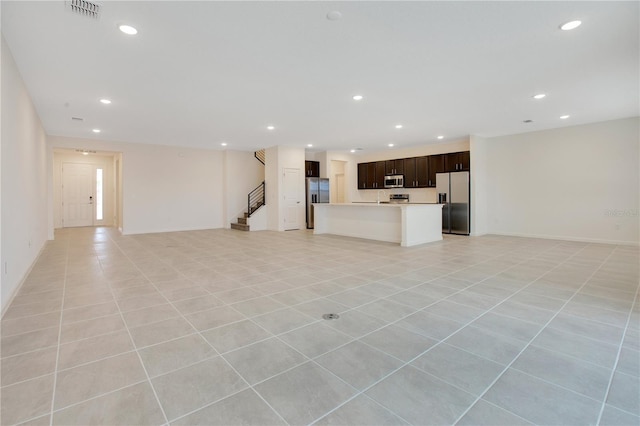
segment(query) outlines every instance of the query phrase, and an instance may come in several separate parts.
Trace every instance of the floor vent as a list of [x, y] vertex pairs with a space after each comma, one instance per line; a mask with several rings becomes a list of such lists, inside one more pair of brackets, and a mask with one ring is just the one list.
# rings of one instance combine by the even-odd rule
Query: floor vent
[[337, 314], [333, 313], [330, 313], [322, 315], [322, 318], [325, 320], [331, 320], [338, 319], [340, 316]]
[[67, 9], [75, 13], [95, 19], [98, 19], [99, 17], [101, 6], [96, 3], [84, 0], [69, 0], [65, 2], [65, 4]]

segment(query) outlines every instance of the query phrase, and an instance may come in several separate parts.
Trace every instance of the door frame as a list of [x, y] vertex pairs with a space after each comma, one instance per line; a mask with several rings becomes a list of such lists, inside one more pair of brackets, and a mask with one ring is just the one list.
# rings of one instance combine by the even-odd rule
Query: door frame
[[[282, 229], [285, 231], [302, 229], [301, 227], [304, 220], [301, 216], [300, 212], [301, 212], [302, 201], [301, 194], [305, 191], [301, 191], [300, 186], [301, 168], [282, 168], [282, 192], [283, 196], [282, 215]], [[296, 195], [294, 200], [295, 204], [295, 213], [296, 223], [295, 227], [287, 227], [287, 211], [289, 207], [289, 200], [287, 200], [287, 187], [285, 182], [287, 171], [296, 171], [298, 176], [292, 183], [294, 184]]]
[[[64, 214], [62, 203], [63, 192], [62, 187], [62, 168], [64, 163], [88, 164], [93, 167], [93, 184], [95, 188], [95, 171], [98, 167], [103, 169], [103, 220], [98, 222], [95, 218], [96, 213], [94, 205], [91, 226], [115, 226], [116, 216], [120, 216], [120, 223], [123, 219], [115, 209], [119, 207], [122, 212], [122, 188], [116, 188], [115, 169], [115, 163], [114, 158], [119, 158], [122, 173], [122, 154], [117, 152], [102, 152], [98, 153], [92, 152], [87, 156], [82, 155], [78, 150], [54, 147], [51, 160], [52, 168], [52, 202], [50, 206], [52, 217], [52, 230], [64, 228], [62, 220]], [[120, 199], [120, 205], [117, 204], [116, 199]]]

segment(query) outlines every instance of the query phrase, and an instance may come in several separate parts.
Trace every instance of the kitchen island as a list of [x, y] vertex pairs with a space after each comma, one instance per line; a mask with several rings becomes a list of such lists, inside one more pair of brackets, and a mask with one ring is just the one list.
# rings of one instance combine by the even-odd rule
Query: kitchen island
[[408, 247], [435, 241], [442, 240], [442, 204], [430, 204], [356, 203], [322, 203], [314, 205], [315, 226], [314, 234], [330, 234], [398, 243], [404, 247]]

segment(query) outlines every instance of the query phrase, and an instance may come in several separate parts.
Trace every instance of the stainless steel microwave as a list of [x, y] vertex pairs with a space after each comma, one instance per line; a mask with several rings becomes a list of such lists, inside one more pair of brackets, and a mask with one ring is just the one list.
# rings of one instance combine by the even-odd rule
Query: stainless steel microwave
[[404, 176], [402, 175], [386, 175], [384, 178], [384, 187], [387, 188], [400, 188], [404, 187]]

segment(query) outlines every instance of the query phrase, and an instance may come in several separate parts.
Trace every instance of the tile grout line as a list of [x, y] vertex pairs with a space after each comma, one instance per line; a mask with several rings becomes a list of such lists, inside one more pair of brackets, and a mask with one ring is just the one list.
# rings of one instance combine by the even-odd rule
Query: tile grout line
[[[286, 423], [287, 423], [282, 417], [279, 412], [276, 411], [253, 387], [224, 357], [220, 355], [216, 348], [201, 334], [200, 330], [196, 327], [188, 320], [184, 314], [177, 309], [169, 299], [160, 292], [154, 282], [151, 281], [147, 276], [129, 257], [119, 246], [114, 240], [114, 242], [120, 250], [134, 266], [151, 284], [174, 309], [179, 313], [183, 320], [187, 322], [195, 331], [204, 342], [212, 348], [214, 352], [225, 362], [227, 366], [233, 370], [245, 383], [252, 390], [271, 408], [272, 411]], [[156, 393], [156, 398], [159, 405], [162, 411], [165, 416], [166, 423], [169, 424], [169, 420], [165, 413], [161, 402]], [[147, 372], [147, 377], [153, 389], [155, 395], [155, 389], [152, 384]], [[145, 369], [146, 374], [146, 369], [143, 362], [141, 358], [140, 359], [141, 363]], [[175, 270], [175, 269], [161, 260], [161, 262]], [[132, 338], [132, 340], [135, 348], [136, 347], [135, 342]], [[182, 273], [176, 270], [179, 274], [184, 276]], [[197, 411], [205, 407], [199, 407]], [[194, 363], [193, 365], [203, 361], [204, 360]], [[174, 421], [178, 418], [171, 420]], [[206, 359], [212, 359], [211, 357]], [[139, 358], [141, 356], [138, 354]], [[173, 371], [180, 370], [178, 369]]]
[[[482, 399], [485, 394], [489, 391], [529, 347], [530, 347], [532, 343], [548, 326], [559, 314], [561, 311], [573, 298], [588, 281], [592, 277], [598, 272], [615, 251], [616, 247], [614, 246], [613, 250], [609, 253], [605, 259], [601, 261], [599, 267], [586, 278], [581, 286], [574, 291], [574, 293], [560, 308], [539, 330], [507, 365], [466, 410], [458, 417], [454, 424], [458, 423], [471, 409], [476, 403]], [[564, 264], [568, 260], [574, 257], [592, 244], [588, 243], [586, 245], [560, 264], [543, 274], [543, 276]], [[555, 384], [552, 385], [562, 387]], [[574, 390], [573, 393], [577, 393]]]
[[[585, 249], [587, 247], [586, 245], [577, 252], [570, 256], [564, 261], [558, 264], [544, 274], [534, 280], [530, 282], [512, 295], [504, 299], [499, 303], [493, 307], [486, 309], [486, 312], [476, 318], [473, 319], [468, 322], [462, 327], [458, 329], [452, 333], [448, 336], [441, 340], [431, 347], [408, 362], [407, 365], [408, 365], [416, 359], [428, 352], [435, 347], [443, 343], [447, 338], [456, 333], [461, 329], [469, 325], [477, 319], [489, 312], [496, 306], [498, 306], [503, 303], [511, 297], [516, 294], [523, 290], [530, 285], [552, 270], [555, 269], [563, 264], [569, 259], [574, 256], [579, 252]], [[496, 274], [486, 277], [477, 283], [477, 284], [498, 274], [521, 264], [542, 255], [542, 253], [539, 253], [531, 257], [522, 260], [516, 264], [512, 265]], [[439, 380], [449, 384], [463, 391], [468, 393], [466, 390], [462, 389], [455, 385], [449, 382], [430, 373], [426, 372], [425, 373]], [[383, 380], [387, 377], [394, 373], [391, 373], [372, 385], [371, 387]], [[438, 315], [432, 314], [441, 318], [447, 319], [449, 318], [442, 317]], [[556, 247], [563, 242], [559, 242], [559, 243], [553, 247]], [[446, 300], [449, 296], [444, 298], [440, 300]], [[370, 388], [368, 388], [362, 391], [363, 393]], [[446, 275], [449, 275], [456, 272], [452, 272]], [[574, 390], [570, 392], [576, 393]], [[457, 293], [455, 293], [450, 296], [452, 296]], [[396, 322], [401, 320], [401, 319], [397, 320]], [[463, 291], [464, 289], [458, 290]], [[483, 261], [479, 263], [484, 263]], [[433, 303], [438, 303], [438, 301]], [[382, 352], [386, 354], [383, 350]], [[472, 355], [479, 356], [474, 354]], [[419, 369], [420, 371], [424, 370]], [[374, 330], [372, 333], [376, 331]]]
[[49, 425], [53, 426], [54, 411], [58, 372], [60, 355], [60, 351], [62, 335], [63, 315], [65, 298], [67, 277], [68, 269], [70, 240], [66, 241], [65, 260], [64, 278], [62, 292], [62, 298], [60, 308], [60, 314], [56, 355], [55, 365], [53, 374], [53, 385], [51, 401], [49, 421]]
[[[154, 395], [155, 399], [158, 404], [161, 413], [165, 421], [165, 425], [169, 423], [167, 416], [157, 394], [156, 390], [151, 380], [148, 372], [140, 354], [137, 349], [136, 345], [122, 311], [119, 303], [115, 296], [115, 293], [110, 283], [108, 284], [109, 288], [119, 313], [121, 321], [123, 322], [124, 326], [137, 357], [138, 360], [144, 372], [146, 379], [147, 383], [149, 383], [151, 389]], [[102, 270], [102, 264], [98, 258], [99, 263]], [[98, 257], [96, 252], [96, 259]]]
[[[343, 334], [351, 340], [327, 351], [312, 358], [308, 357], [297, 349], [281, 339], [280, 336], [315, 324], [322, 323], [321, 319], [317, 319], [313, 322], [276, 334], [271, 332], [253, 320], [254, 317], [246, 319], [252, 322], [257, 326], [272, 334], [272, 336], [235, 349], [234, 350], [225, 352], [225, 354], [238, 350], [269, 339], [275, 337], [287, 346], [299, 353], [310, 361], [312, 361], [317, 365], [348, 385], [354, 387], [347, 382], [346, 382], [341, 378], [315, 361], [318, 358], [356, 341], [360, 341], [360, 339], [376, 332], [405, 318], [421, 311], [434, 304], [446, 299], [444, 298], [433, 302], [425, 307], [417, 309], [408, 305], [404, 305], [412, 308], [415, 311], [396, 320], [389, 322], [385, 325], [367, 333], [357, 338], [338, 330], [333, 327], [329, 326], [333, 331]], [[375, 301], [386, 300], [386, 297], [407, 291], [407, 289], [398, 288], [398, 291], [387, 296], [378, 298], [372, 301], [350, 308], [343, 312], [355, 311], [370, 317], [375, 318], [363, 312], [357, 310], [358, 308], [377, 302]], [[291, 370], [305, 363], [300, 363], [281, 372], [260, 381], [256, 383], [256, 385], [264, 382], [283, 373]], [[273, 312], [281, 311], [287, 308], [287, 307], [295, 309], [295, 306], [325, 298], [323, 296], [309, 301], [301, 302], [295, 305], [288, 306], [284, 308], [279, 309]], [[428, 281], [419, 283], [409, 288], [413, 288], [449, 275], [459, 271], [453, 271], [446, 274]], [[377, 351], [394, 358], [404, 363], [404, 361], [394, 356], [372, 346], [364, 342], [360, 342], [366, 345]], [[503, 256], [505, 254], [501, 254], [464, 268], [464, 269], [493, 260], [494, 258]], [[347, 289], [345, 291], [353, 290], [363, 286], [378, 282], [376, 280], [371, 282], [364, 283], [359, 286]], [[455, 289], [448, 287], [446, 287], [456, 291], [450, 295], [456, 294], [468, 288], [469, 286], [462, 289]], [[519, 264], [529, 259], [528, 258], [517, 264], [505, 269], [506, 270]], [[490, 278], [495, 275], [495, 273], [484, 279]], [[414, 333], [422, 337], [427, 337], [419, 334]], [[443, 317], [439, 318], [448, 319]], [[400, 302], [395, 302], [400, 304]]]
[[[368, 281], [362, 284], [363, 285], [367, 285], [375, 281], [368, 280]], [[378, 297], [377, 300], [383, 300], [386, 298], [382, 297]], [[289, 307], [296, 309], [293, 307], [298, 305], [292, 305], [290, 306], [284, 306], [286, 307], [284, 308]], [[229, 304], [226, 303], [224, 304], [233, 308], [233, 306]], [[236, 281], [240, 280], [239, 278], [235, 278], [232, 280]], [[307, 324], [300, 327], [301, 328], [307, 326], [311, 324]], [[458, 271], [454, 271], [449, 273], [449, 274], [457, 272]], [[406, 290], [404, 289], [400, 289], [399, 292]], [[314, 284], [309, 284], [311, 285], [315, 285], [319, 283], [312, 283]], [[288, 332], [283, 332], [285, 333], [280, 333], [280, 335], [287, 333]], [[320, 296], [317, 298], [322, 298], [325, 296]], [[208, 291], [209, 295], [210, 294], [212, 292]], [[306, 303], [306, 301], [305, 302], [301, 302], [298, 304], [302, 303]], [[244, 286], [247, 287], [253, 287], [251, 286]], [[305, 288], [303, 287], [296, 287], [299, 288]], [[290, 290], [293, 290], [297, 288], [294, 288]], [[350, 308], [352, 309], [356, 309], [357, 307], [355, 308]], [[163, 342], [159, 343], [157, 344], [162, 344]], [[199, 286], [199, 284], [194, 284]], [[298, 268], [297, 266], [294, 268]], [[347, 276], [349, 275], [345, 275], [343, 276]], [[504, 256], [504, 254], [501, 255]], [[471, 266], [472, 265], [468, 266], [471, 267]], [[356, 276], [358, 276], [357, 273]], [[347, 288], [344, 289], [347, 290]], [[398, 303], [400, 302], [395, 302]]]
[[65, 410], [72, 407], [78, 406], [90, 401], [96, 400], [105, 396], [113, 394], [130, 387], [145, 383], [148, 381], [144, 379], [131, 384], [130, 384], [96, 395], [84, 400], [78, 401], [62, 407], [53, 410], [53, 413], [57, 413]]
[[[393, 370], [370, 385], [366, 387], [355, 395], [350, 398], [339, 405], [314, 421], [315, 422], [319, 421], [323, 417], [337, 410], [351, 401], [361, 394], [364, 395], [369, 390], [403, 368], [409, 366], [414, 367], [410, 364], [420, 357], [427, 353], [434, 348], [438, 346], [450, 337], [482, 316], [489, 312], [488, 308], [483, 314], [478, 317], [471, 320], [466, 323], [460, 323], [462, 326], [455, 330], [444, 338], [439, 340], [435, 344], [419, 354], [409, 360], [399, 367]], [[495, 274], [489, 276], [478, 282], [479, 283], [496, 275], [537, 257], [539, 254], [524, 259], [517, 263], [506, 268]], [[405, 318], [414, 314], [414, 313], [402, 317], [395, 321], [391, 322], [383, 327], [377, 329], [363, 335], [358, 340], [371, 334], [377, 331], [390, 325], [394, 325]], [[466, 393], [471, 394], [467, 391], [458, 387], [458, 386], [450, 383], [430, 373], [425, 373], [435, 378], [440, 381], [448, 384], [456, 388], [461, 390]], [[461, 289], [447, 297], [434, 302], [426, 307], [437, 303], [465, 290], [466, 289]], [[492, 259], [488, 259], [477, 264], [481, 264], [489, 261]], [[446, 276], [454, 273], [458, 271], [453, 271], [443, 276]], [[399, 414], [394, 412], [391, 410], [398, 417], [402, 418]], [[378, 350], [377, 348], [373, 348], [379, 351], [386, 354], [386, 352]], [[557, 247], [560, 243], [553, 246]], [[500, 255], [496, 257], [501, 257], [504, 255]], [[420, 312], [424, 310], [419, 310], [416, 312]], [[428, 337], [420, 334], [418, 334], [424, 337]], [[473, 403], [467, 410], [473, 406]], [[499, 303], [503, 303], [506, 299]], [[423, 370], [417, 369], [421, 371]], [[518, 290], [521, 291], [522, 289]]]
[[[607, 401], [615, 375], [616, 371], [620, 358], [623, 347], [624, 341], [628, 331], [630, 322], [633, 314], [633, 310], [636, 305], [637, 300], [640, 290], [640, 285], [636, 290], [633, 302], [628, 314], [623, 334], [622, 335], [614, 363], [609, 380], [603, 400], [602, 404], [597, 420], [597, 425], [601, 424], [602, 416], [603, 416]], [[614, 406], [612, 407], [619, 408]]]

